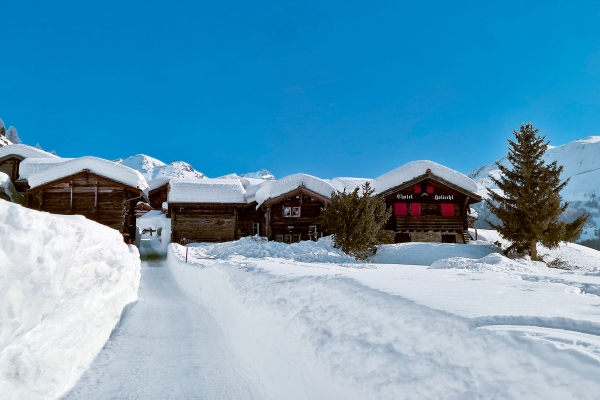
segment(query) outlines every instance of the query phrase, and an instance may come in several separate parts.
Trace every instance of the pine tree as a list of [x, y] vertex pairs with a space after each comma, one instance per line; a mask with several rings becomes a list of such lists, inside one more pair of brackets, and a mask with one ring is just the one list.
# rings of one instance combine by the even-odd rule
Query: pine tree
[[359, 187], [349, 193], [334, 193], [331, 198], [331, 202], [322, 210], [320, 218], [322, 226], [334, 235], [334, 246], [357, 259], [364, 259], [371, 253], [375, 251], [379, 242], [380, 231], [388, 220], [391, 214], [391, 209], [386, 211], [385, 200], [379, 196], [373, 196], [374, 191], [367, 182], [362, 188], [362, 194], [359, 194]]
[[14, 129], [14, 126], [10, 126], [12, 127], [9, 127], [6, 133], [6, 135], [7, 139], [11, 141], [14, 144], [18, 144], [22, 143], [21, 139], [20, 139], [17, 131], [15, 127]]
[[5, 124], [4, 123], [2, 119], [0, 119], [0, 136], [5, 136], [6, 134]]
[[543, 158], [550, 142], [546, 142], [545, 136], [538, 136], [539, 130], [530, 123], [521, 125], [519, 131], [512, 131], [517, 141], [509, 140], [508, 159], [512, 167], [512, 170], [496, 162], [503, 175], [498, 179], [491, 176], [492, 181], [503, 191], [502, 195], [488, 189], [490, 211], [502, 222], [498, 224], [487, 221], [493, 229], [497, 230], [503, 238], [512, 242], [511, 246], [504, 251], [506, 255], [513, 249], [528, 249], [532, 260], [538, 260], [537, 247], [538, 242], [548, 248], [555, 248], [563, 241], [570, 241], [579, 236], [588, 217], [584, 214], [571, 223], [560, 222], [558, 218], [567, 208], [569, 203], [563, 203], [560, 192], [567, 184], [569, 180], [561, 181], [560, 177], [563, 167], [557, 165], [556, 161], [546, 164]]

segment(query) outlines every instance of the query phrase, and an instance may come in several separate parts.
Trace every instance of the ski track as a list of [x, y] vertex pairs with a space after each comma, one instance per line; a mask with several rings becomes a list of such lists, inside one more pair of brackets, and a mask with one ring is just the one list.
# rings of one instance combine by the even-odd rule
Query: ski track
[[164, 260], [142, 262], [142, 274], [139, 291], [139, 301], [126, 309], [121, 320], [103, 349], [75, 386], [63, 399], [249, 399], [253, 398], [247, 379], [237, 369], [235, 360], [224, 345], [220, 328], [207, 309], [187, 297], [181, 290], [164, 264]]

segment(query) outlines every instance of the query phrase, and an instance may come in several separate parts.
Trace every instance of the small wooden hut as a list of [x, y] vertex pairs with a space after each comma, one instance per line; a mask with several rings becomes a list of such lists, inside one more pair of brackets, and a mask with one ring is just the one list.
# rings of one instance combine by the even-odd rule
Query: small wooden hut
[[238, 230], [238, 212], [247, 206], [244, 189], [240, 181], [235, 179], [204, 179], [172, 178], [169, 183], [168, 196], [168, 214], [171, 219], [172, 234], [171, 241], [176, 243], [185, 244], [193, 242], [221, 242], [239, 239]]
[[467, 176], [431, 161], [416, 161], [407, 164], [374, 180], [373, 184], [377, 194], [384, 197], [387, 207], [392, 208], [393, 213], [386, 226], [386, 230], [393, 232], [395, 242], [431, 242], [466, 243], [471, 239], [468, 232], [470, 205], [481, 201], [481, 197], [477, 193], [477, 184]]
[[302, 174], [294, 174], [276, 181], [266, 182], [258, 189], [254, 197], [259, 211], [264, 217], [264, 235], [270, 240], [288, 243], [298, 242], [302, 240], [314, 240], [325, 235], [318, 220], [322, 208], [330, 201], [331, 194], [336, 190], [331, 184], [313, 176]]
[[126, 242], [134, 242], [136, 234], [136, 205], [139, 200], [147, 201], [143, 191], [147, 186], [145, 179], [139, 172], [120, 164], [94, 157], [82, 157], [57, 164], [41, 172], [29, 176], [28, 181], [30, 188], [27, 193], [26, 205], [30, 208], [57, 214], [78, 214], [112, 228], [116, 229], [122, 233]]
[[170, 177], [161, 177], [152, 180], [148, 182], [147, 196], [149, 201], [149, 205], [155, 210], [162, 210], [162, 204], [168, 200], [168, 189], [169, 181]]
[[28, 158], [45, 159], [52, 159], [61, 160], [57, 156], [42, 150], [29, 146], [21, 144], [12, 144], [0, 147], [0, 172], [6, 173], [13, 184], [15, 184], [19, 178], [20, 175], [19, 168], [22, 161]]

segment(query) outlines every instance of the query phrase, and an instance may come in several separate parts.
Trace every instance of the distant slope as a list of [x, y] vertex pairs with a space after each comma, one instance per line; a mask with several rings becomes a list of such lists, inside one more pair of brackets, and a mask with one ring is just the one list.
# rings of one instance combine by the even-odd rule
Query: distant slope
[[175, 161], [170, 164], [166, 164], [158, 159], [143, 154], [139, 154], [125, 159], [119, 159], [114, 161], [138, 171], [149, 181], [159, 178], [167, 177], [190, 178], [202, 179], [206, 176], [202, 173], [197, 171], [188, 163], [180, 161]]
[[[549, 148], [544, 157], [547, 164], [555, 161], [564, 167], [562, 179], [570, 178], [568, 185], [562, 192], [563, 198], [571, 204], [564, 218], [569, 219], [584, 212], [591, 214], [590, 225], [585, 229], [580, 241], [596, 237], [595, 228], [600, 225], [600, 205], [599, 201], [600, 189], [600, 136], [591, 136], [584, 139], [576, 140], [563, 145]], [[493, 163], [478, 168], [467, 174], [478, 183], [480, 194], [486, 197], [486, 188], [497, 189], [489, 177], [491, 176], [500, 177], [500, 172], [497, 166]], [[510, 165], [505, 156], [497, 161], [502, 165], [509, 167]], [[490, 217], [483, 208], [479, 206], [484, 218]]]

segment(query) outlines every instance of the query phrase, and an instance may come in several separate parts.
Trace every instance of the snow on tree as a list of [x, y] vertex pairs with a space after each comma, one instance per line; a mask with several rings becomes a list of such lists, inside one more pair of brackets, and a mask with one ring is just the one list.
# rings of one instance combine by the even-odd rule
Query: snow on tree
[[564, 166], [558, 166], [556, 161], [547, 165], [543, 158], [550, 142], [546, 142], [545, 136], [538, 136], [539, 130], [529, 123], [521, 125], [519, 131], [512, 131], [517, 141], [509, 140], [509, 149], [507, 157], [513, 169], [496, 162], [502, 174], [499, 178], [489, 176], [503, 193], [488, 189], [488, 194], [492, 201], [488, 202], [489, 209], [502, 223], [487, 221], [492, 228], [497, 230], [501, 236], [514, 244], [505, 250], [506, 255], [513, 249], [521, 250], [528, 249], [532, 260], [538, 260], [537, 247], [538, 242], [550, 249], [557, 248], [560, 242], [573, 240], [579, 236], [588, 217], [584, 214], [569, 224], [559, 220], [559, 216], [568, 208], [568, 202], [563, 203], [560, 192], [567, 184], [569, 180], [561, 181], [560, 176]]
[[352, 192], [332, 193], [331, 201], [322, 211], [320, 215], [321, 223], [326, 230], [335, 235], [333, 240], [334, 246], [357, 259], [364, 259], [371, 253], [375, 251], [379, 242], [380, 232], [388, 220], [391, 214], [391, 209], [387, 211], [383, 197], [373, 195], [374, 191], [368, 181], [362, 187], [362, 195], [359, 195], [359, 187], [355, 188]]
[[6, 134], [5, 124], [4, 123], [2, 119], [0, 119], [0, 136], [5, 136]]
[[36, 149], [40, 149], [41, 151], [42, 148], [40, 144], [38, 143], [36, 143], [35, 147]]
[[16, 129], [14, 126], [10, 126], [6, 132], [6, 137], [14, 144], [21, 144], [22, 142], [20, 138]]

